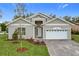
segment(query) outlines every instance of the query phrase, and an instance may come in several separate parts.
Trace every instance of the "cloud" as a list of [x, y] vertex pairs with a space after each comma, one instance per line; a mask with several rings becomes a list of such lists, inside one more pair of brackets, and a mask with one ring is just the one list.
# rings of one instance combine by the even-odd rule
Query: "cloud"
[[62, 8], [62, 9], [70, 5], [68, 4], [62, 4], [58, 6], [58, 9]]
[[65, 4], [61, 7], [64, 8], [68, 6], [68, 4]]
[[1, 21], [0, 21], [1, 24], [3, 22]]

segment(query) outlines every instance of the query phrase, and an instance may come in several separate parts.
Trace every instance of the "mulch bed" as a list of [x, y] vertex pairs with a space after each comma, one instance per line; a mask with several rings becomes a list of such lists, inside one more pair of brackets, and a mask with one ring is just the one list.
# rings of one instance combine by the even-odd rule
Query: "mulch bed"
[[17, 52], [24, 52], [28, 50], [29, 49], [22, 47], [24, 48], [17, 48]]

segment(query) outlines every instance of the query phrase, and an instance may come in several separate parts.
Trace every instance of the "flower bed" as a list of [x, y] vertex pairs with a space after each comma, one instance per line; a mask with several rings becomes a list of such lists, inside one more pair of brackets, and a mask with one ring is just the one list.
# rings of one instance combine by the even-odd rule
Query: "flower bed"
[[17, 52], [24, 52], [28, 50], [27, 48], [17, 48]]
[[44, 45], [45, 45], [45, 42], [43, 40], [35, 39], [25, 39], [31, 43], [35, 44]]

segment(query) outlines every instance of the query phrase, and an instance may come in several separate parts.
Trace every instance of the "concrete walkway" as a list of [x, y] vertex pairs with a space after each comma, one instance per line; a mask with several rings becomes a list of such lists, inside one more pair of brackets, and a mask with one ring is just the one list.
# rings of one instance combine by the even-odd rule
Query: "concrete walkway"
[[48, 49], [50, 56], [79, 56], [79, 44], [70, 40], [45, 40], [46, 45]]

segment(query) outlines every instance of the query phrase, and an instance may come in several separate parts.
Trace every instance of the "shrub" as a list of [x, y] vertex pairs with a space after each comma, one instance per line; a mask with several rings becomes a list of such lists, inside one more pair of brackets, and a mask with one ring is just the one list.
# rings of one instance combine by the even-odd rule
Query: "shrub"
[[42, 40], [30, 38], [31, 39], [25, 39], [31, 43], [35, 44], [44, 45], [45, 45], [45, 42]]
[[79, 34], [79, 31], [76, 31], [71, 29], [71, 33], [74, 34]]
[[25, 40], [28, 40], [29, 42], [33, 42], [34, 39], [32, 38], [28, 39]]
[[40, 42], [42, 43], [40, 44], [45, 45], [45, 42], [43, 41]]
[[79, 31], [73, 31], [70, 33], [75, 34], [79, 34]]
[[1, 31], [6, 31], [6, 25], [7, 24], [3, 23], [1, 25]]
[[32, 41], [34, 42], [32, 43], [36, 44], [40, 44], [40, 41], [37, 39], [36, 39]]
[[12, 38], [14, 39], [12, 40], [17, 40], [18, 38], [18, 34], [17, 29], [13, 34]]

